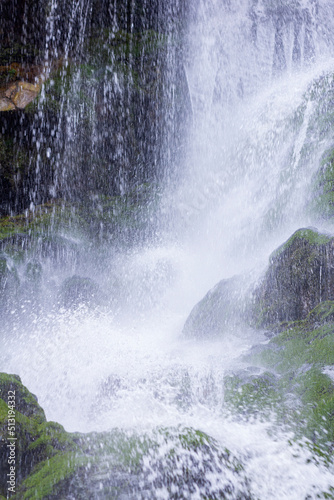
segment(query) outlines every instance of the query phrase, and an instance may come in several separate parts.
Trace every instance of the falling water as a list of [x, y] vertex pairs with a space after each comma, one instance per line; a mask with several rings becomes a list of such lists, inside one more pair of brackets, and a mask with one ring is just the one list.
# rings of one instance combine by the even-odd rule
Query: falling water
[[[199, 0], [184, 8], [176, 2], [156, 6], [155, 29], [164, 32], [161, 39], [148, 40], [153, 26], [134, 11], [127, 12], [126, 23], [130, 34], [117, 54], [113, 40], [122, 33], [122, 17], [110, 5], [108, 31], [89, 0], [79, 0], [64, 10], [61, 2], [49, 2], [46, 18], [43, 61], [45, 82], [29, 126], [35, 148], [30, 160], [36, 179], [25, 200], [30, 209], [50, 199], [61, 200], [60, 244], [36, 244], [35, 254], [43, 263], [42, 293], [36, 304], [24, 297], [8, 310], [1, 354], [2, 370], [19, 374], [26, 385], [37, 394], [49, 420], [60, 422], [70, 431], [106, 430], [116, 427], [147, 433], [158, 427], [182, 425], [204, 430], [242, 459], [254, 498], [313, 498], [333, 484], [332, 473], [323, 463], [315, 463], [307, 447], [291, 446], [292, 432], [274, 427], [275, 418], [269, 421], [229, 415], [224, 407], [223, 378], [228, 371], [241, 366], [240, 356], [253, 346], [267, 341], [263, 334], [247, 328], [234, 329], [217, 341], [196, 341], [182, 338], [182, 327], [193, 306], [218, 280], [247, 272], [255, 279], [267, 264], [268, 255], [297, 228], [319, 223], [311, 209], [312, 179], [326, 150], [332, 145], [331, 117], [324, 114], [330, 109], [333, 90], [334, 52], [334, 6], [331, 1], [319, 1]], [[154, 209], [140, 213], [139, 232], [122, 234], [122, 229], [112, 227], [118, 238], [110, 234], [108, 223], [87, 217], [93, 228], [88, 239], [74, 221], [77, 213], [104, 212], [103, 196], [124, 196], [147, 181], [155, 185], [147, 203]], [[91, 278], [100, 286], [101, 299], [95, 307], [80, 303], [69, 309], [58, 297], [63, 281], [74, 274]], [[105, 38], [101, 52], [101, 65], [84, 64], [87, 26], [94, 44], [94, 30], [105, 29]], [[159, 45], [154, 76], [143, 74], [151, 43]], [[135, 29], [136, 22], [146, 34], [146, 45], [139, 44]], [[57, 113], [50, 111], [51, 88], [56, 88]], [[138, 70], [145, 88], [133, 93]], [[182, 27], [176, 25], [174, 16], [183, 14]], [[99, 2], [101, 18], [108, 2]], [[324, 230], [332, 230], [328, 223], [322, 221]], [[59, 230], [54, 212], [54, 231]], [[156, 498], [166, 498], [158, 490]], [[148, 11], [154, 5], [144, 2]], [[24, 264], [18, 269], [23, 277]]]

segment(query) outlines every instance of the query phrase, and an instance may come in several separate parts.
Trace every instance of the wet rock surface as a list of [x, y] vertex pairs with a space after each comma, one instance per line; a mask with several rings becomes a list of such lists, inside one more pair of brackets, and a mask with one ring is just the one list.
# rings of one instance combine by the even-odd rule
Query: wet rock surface
[[266, 327], [284, 321], [294, 321], [303, 319], [321, 302], [334, 299], [334, 237], [319, 233], [316, 229], [299, 229], [288, 240], [271, 255], [268, 269], [262, 281], [254, 293], [254, 301], [255, 305], [253, 311], [255, 322], [259, 327]]
[[219, 337], [225, 333], [226, 329], [230, 329], [242, 323], [246, 312], [247, 304], [245, 296], [245, 289], [246, 283], [244, 278], [237, 276], [229, 279], [220, 281], [214, 288], [210, 290], [207, 294], [192, 310], [183, 328], [183, 333], [186, 337], [205, 338]]

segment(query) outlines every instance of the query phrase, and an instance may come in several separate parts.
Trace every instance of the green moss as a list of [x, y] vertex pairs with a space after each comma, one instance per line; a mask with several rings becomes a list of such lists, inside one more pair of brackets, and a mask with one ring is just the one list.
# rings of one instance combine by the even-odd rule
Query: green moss
[[75, 453], [69, 452], [64, 454], [58, 454], [51, 458], [39, 464], [28, 478], [21, 485], [17, 494], [13, 498], [25, 500], [33, 499], [38, 500], [49, 498], [59, 498], [63, 490], [66, 485], [66, 481], [73, 476], [73, 474], [88, 463], [88, 457], [78, 456]]
[[250, 418], [254, 413], [269, 416], [274, 409], [278, 410], [278, 406], [282, 401], [282, 394], [278, 390], [276, 378], [272, 373], [267, 372], [257, 376], [241, 377], [237, 375], [227, 375], [224, 379], [224, 397], [225, 405], [231, 410], [235, 410]]
[[[277, 376], [276, 386], [269, 388], [274, 390], [274, 394], [264, 394], [264, 398], [272, 399], [280, 402], [282, 413], [286, 413], [297, 436], [304, 436], [324, 447], [329, 442], [334, 440], [334, 381], [323, 372], [325, 368], [334, 367], [334, 301], [327, 301], [318, 305], [303, 321], [293, 322], [281, 325], [282, 330], [265, 346], [245, 358], [245, 361], [265, 368]], [[241, 394], [236, 395], [236, 391], [239, 387], [237, 379], [232, 379], [232, 400], [236, 406], [243, 405], [247, 408], [253, 408], [252, 388], [256, 388], [254, 399], [256, 403], [256, 407], [262, 411], [267, 409], [261, 403], [262, 386], [256, 387], [256, 380], [250, 388], [250, 381], [243, 381]], [[294, 403], [291, 408], [291, 397]], [[242, 395], [245, 390], [246, 396]]]
[[270, 257], [270, 261], [272, 261], [278, 257], [298, 240], [305, 240], [311, 245], [319, 246], [320, 245], [325, 245], [334, 239], [333, 237], [320, 233], [315, 230], [311, 229], [299, 229], [282, 245], [272, 253]]
[[128, 433], [116, 428], [109, 432], [97, 433], [91, 433], [81, 436], [78, 441], [78, 446], [82, 453], [90, 457], [90, 461], [98, 468], [103, 466], [102, 464], [106, 457], [110, 467], [129, 472], [135, 472], [141, 469], [143, 457], [152, 449], [156, 446], [153, 439], [144, 434], [140, 435], [136, 433]]
[[64, 428], [60, 424], [53, 422], [45, 422], [39, 426], [38, 431], [38, 436], [33, 442], [29, 444], [28, 450], [33, 450], [38, 451], [38, 454], [42, 454], [48, 456], [52, 456], [55, 452], [55, 450], [63, 450], [74, 449], [75, 446], [72, 435], [66, 433]]
[[0, 397], [7, 402], [8, 398], [8, 391], [15, 391], [15, 400], [16, 410], [25, 416], [29, 417], [33, 417], [35, 422], [41, 423], [45, 421], [45, 415], [43, 410], [38, 403], [36, 397], [30, 393], [26, 387], [22, 383], [18, 376], [12, 375], [8, 375], [4, 373], [0, 373]]

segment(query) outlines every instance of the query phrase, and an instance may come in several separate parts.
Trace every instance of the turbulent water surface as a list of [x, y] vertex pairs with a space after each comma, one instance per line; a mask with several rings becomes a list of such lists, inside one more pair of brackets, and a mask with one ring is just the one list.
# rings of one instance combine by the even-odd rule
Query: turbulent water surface
[[[152, 240], [123, 252], [109, 244], [99, 250], [84, 247], [85, 257], [65, 267], [43, 263], [50, 277], [45, 287], [56, 287], [62, 278], [75, 273], [95, 278], [105, 292], [104, 306], [94, 309], [81, 306], [73, 310], [44, 306], [36, 310], [23, 306], [19, 315], [13, 310], [14, 321], [9, 322], [1, 354], [3, 370], [20, 375], [24, 383], [37, 395], [48, 419], [60, 422], [70, 431], [106, 430], [115, 427], [144, 431], [160, 426], [187, 425], [204, 431], [216, 438], [244, 462], [254, 499], [296, 499], [313, 498], [333, 484], [332, 470], [313, 458], [307, 447], [291, 446], [289, 432], [275, 427], [274, 422], [227, 415], [224, 409], [223, 376], [227, 371], [241, 366], [240, 355], [256, 344], [267, 341], [263, 334], [247, 328], [234, 328], [219, 340], [196, 340], [184, 339], [181, 334], [184, 323], [193, 306], [221, 279], [249, 271], [255, 280], [267, 264], [269, 254], [295, 230], [314, 223], [308, 204], [312, 176], [331, 140], [330, 130], [316, 131], [321, 108], [332, 88], [325, 77], [334, 71], [334, 4], [330, 1], [226, 1], [204, 0], [195, 2], [189, 13], [184, 71], [191, 110], [191, 124], [187, 133], [188, 148], [180, 172], [168, 184], [161, 198]], [[117, 281], [117, 295], [110, 282]]]

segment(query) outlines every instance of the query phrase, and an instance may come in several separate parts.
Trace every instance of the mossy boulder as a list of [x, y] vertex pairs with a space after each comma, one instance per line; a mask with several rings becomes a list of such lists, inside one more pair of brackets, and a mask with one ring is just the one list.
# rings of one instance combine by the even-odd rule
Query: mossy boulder
[[234, 372], [230, 372], [224, 378], [224, 402], [225, 408], [235, 410], [244, 417], [251, 418], [255, 415], [266, 416], [271, 415], [272, 412], [279, 410], [279, 406], [282, 402], [282, 396], [279, 390], [277, 377], [274, 373], [250, 366], [247, 368]]
[[323, 301], [334, 299], [334, 238], [312, 229], [299, 229], [288, 240], [271, 255], [268, 269], [262, 281], [257, 287], [254, 293], [253, 320], [256, 325], [262, 327], [267, 327], [283, 321], [294, 321], [304, 319], [314, 307]]
[[233, 331], [233, 327], [245, 323], [258, 328], [268, 328], [285, 321], [295, 321], [304, 319], [317, 305], [329, 300], [334, 300], [334, 237], [320, 233], [315, 229], [309, 228], [298, 230], [270, 256], [268, 269], [263, 277], [258, 283], [250, 285], [250, 280], [245, 277], [236, 277], [219, 282], [192, 310], [183, 328], [184, 335], [204, 338], [221, 335], [228, 326], [229, 331]]
[[204, 298], [198, 303], [195, 306], [187, 319], [183, 328], [183, 334], [187, 337], [206, 338], [222, 336], [227, 329], [231, 330], [244, 321], [247, 308], [247, 303], [245, 290], [247, 290], [246, 280], [241, 277], [237, 276], [229, 279], [220, 281], [214, 288], [210, 290]]
[[[49, 459], [61, 451], [72, 449], [74, 441], [71, 436], [66, 434], [61, 425], [46, 421], [45, 415], [36, 398], [22, 383], [18, 376], [0, 373], [0, 438], [1, 442], [0, 453], [1, 466], [0, 481], [0, 494], [7, 495], [7, 475], [9, 471], [9, 461], [14, 455], [15, 461], [15, 467], [16, 485], [20, 484], [28, 475], [36, 464]], [[8, 445], [12, 445], [14, 449], [12, 456]]]

